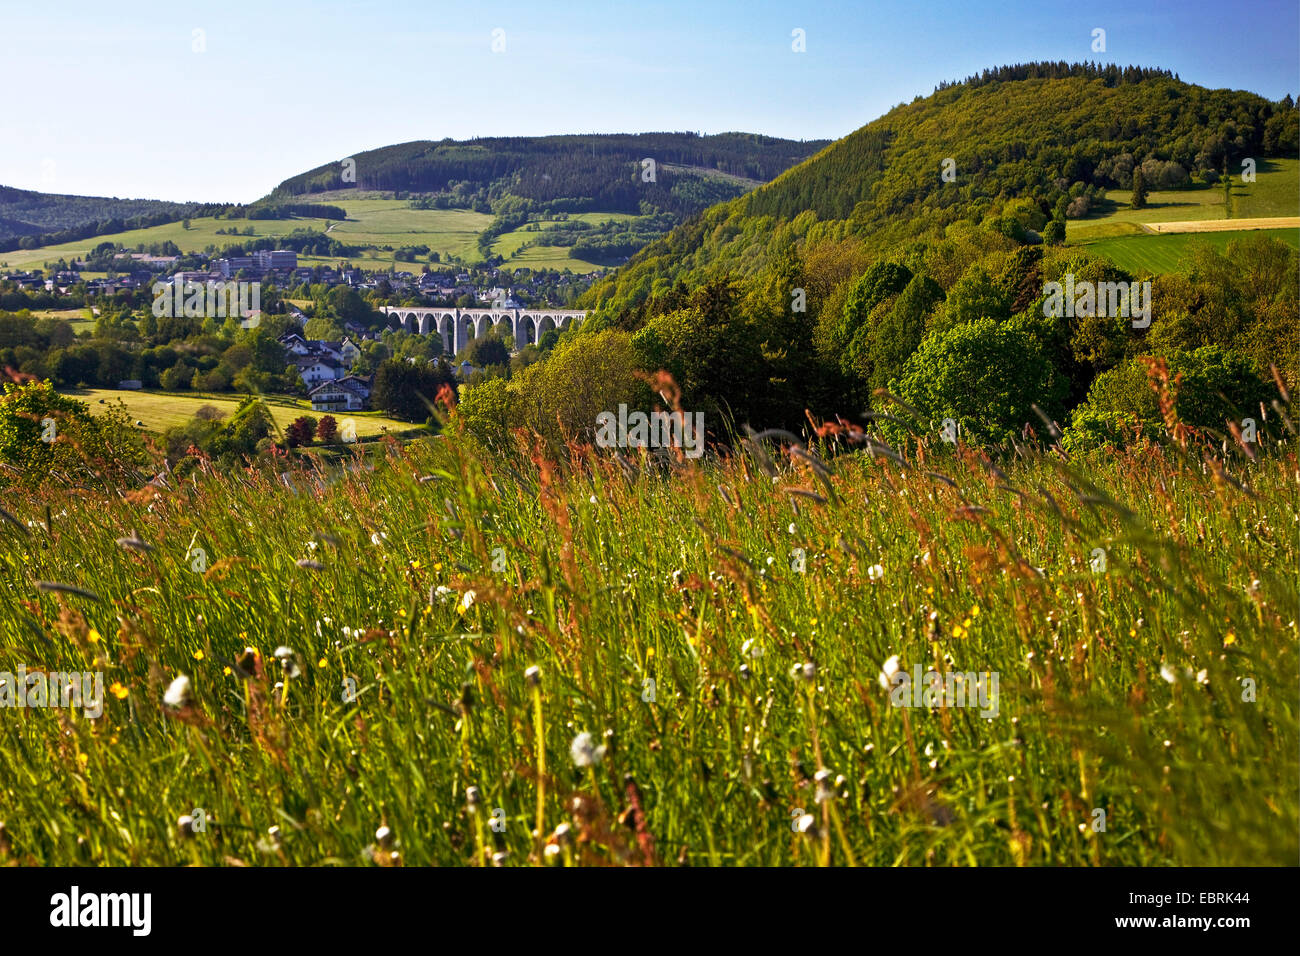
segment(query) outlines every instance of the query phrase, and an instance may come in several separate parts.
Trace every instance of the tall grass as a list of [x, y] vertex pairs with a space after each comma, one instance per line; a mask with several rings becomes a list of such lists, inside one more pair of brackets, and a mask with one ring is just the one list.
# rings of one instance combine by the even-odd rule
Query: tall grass
[[[1297, 847], [1296, 455], [1208, 464], [1156, 449], [1068, 469], [1046, 455], [993, 464], [976, 451], [921, 445], [903, 458], [854, 451], [823, 460], [763, 445], [705, 464], [573, 450], [562, 464], [531, 450], [490, 456], [454, 437], [390, 448], [386, 459], [333, 475], [207, 474], [115, 499], [6, 500], [15, 522], [0, 521], [0, 670], [102, 670], [108, 692], [102, 719], [60, 709], [0, 709], [0, 860], [37, 864], [178, 864], [1134, 865], [1295, 863]], [[894, 708], [877, 675], [891, 654], [904, 666], [999, 674], [998, 716], [988, 721], [972, 708]], [[605, 750], [591, 766], [576, 766], [570, 746], [583, 731]], [[162, 700], [176, 675], [189, 676], [194, 700], [179, 711]], [[302, 673], [292, 677], [272, 655], [280, 644], [293, 649]], [[188, 836], [177, 820], [201, 807], [207, 830]]]

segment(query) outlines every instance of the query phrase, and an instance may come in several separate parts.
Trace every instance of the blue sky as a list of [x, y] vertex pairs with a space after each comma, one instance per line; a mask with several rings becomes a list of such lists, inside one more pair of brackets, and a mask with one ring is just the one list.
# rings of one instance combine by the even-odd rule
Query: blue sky
[[[584, 0], [443, 3], [439, 0], [277, 0], [182, 3], [0, 0], [0, 61], [5, 67], [6, 108], [0, 112], [0, 184], [52, 192], [181, 200], [252, 201], [289, 176], [368, 148], [417, 139], [651, 130], [750, 131], [794, 138], [837, 138], [935, 86], [990, 66], [1033, 60], [1093, 60], [1169, 68], [1198, 85], [1252, 90], [1273, 99], [1300, 92], [1300, 6], [1295, 2], [1108, 2], [755, 2]], [[1093, 53], [1092, 30], [1106, 29], [1106, 53]], [[804, 30], [807, 52], [792, 52], [792, 30]], [[496, 29], [504, 31], [505, 51], [491, 51]], [[195, 30], [203, 30], [204, 51], [195, 52]]]

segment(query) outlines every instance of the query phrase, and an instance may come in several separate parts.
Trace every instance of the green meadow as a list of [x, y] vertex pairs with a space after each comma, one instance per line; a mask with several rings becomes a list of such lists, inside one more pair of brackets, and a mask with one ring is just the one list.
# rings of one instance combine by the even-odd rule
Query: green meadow
[[89, 308], [82, 308], [78, 309], [61, 309], [29, 310], [33, 319], [57, 319], [69, 322], [75, 333], [93, 332], [96, 322]]
[[[185, 424], [203, 406], [213, 406], [230, 418], [237, 409], [240, 398], [227, 394], [205, 394], [105, 389], [78, 389], [64, 392], [88, 404], [93, 414], [103, 411], [105, 406], [122, 402], [131, 420], [144, 422], [143, 430], [157, 434], [170, 427]], [[345, 418], [355, 419], [357, 436], [366, 437], [387, 434], [399, 435], [412, 430], [412, 424], [371, 412], [333, 412], [334, 417], [340, 421]], [[277, 427], [282, 431], [296, 418], [307, 415], [318, 419], [327, 413], [313, 412], [309, 400], [286, 397], [269, 396], [264, 399]]]
[[[132, 249], [139, 243], [149, 244], [171, 241], [185, 252], [201, 251], [210, 244], [221, 247], [238, 243], [244, 238], [284, 236], [299, 228], [312, 228], [322, 232], [326, 227], [324, 220], [308, 219], [270, 220], [231, 220], [200, 217], [191, 220], [191, 228], [186, 230], [181, 222], [101, 236], [29, 250], [17, 250], [0, 254], [0, 265], [23, 269], [46, 267], [61, 258], [71, 261], [75, 257], [88, 255], [94, 247], [105, 241], [120, 243]], [[217, 236], [217, 229], [242, 231], [251, 226], [254, 230], [254, 237]]]
[[[1253, 235], [1256, 231], [1225, 231], [1221, 232], [1185, 233], [1165, 235], [1153, 235], [1145, 234], [1093, 240], [1082, 244], [1088, 251], [1106, 256], [1133, 276], [1163, 274], [1180, 271], [1183, 266], [1185, 253], [1196, 244], [1207, 244], [1222, 253], [1232, 240]], [[1293, 229], [1258, 230], [1294, 248], [1300, 248], [1300, 233]]]
[[[504, 268], [554, 269], [559, 270], [570, 269], [576, 272], [584, 273], [603, 268], [599, 264], [578, 258], [569, 257], [569, 247], [539, 245], [521, 249], [524, 243], [538, 241], [541, 233], [521, 228], [504, 233], [495, 240], [492, 247], [492, 253], [502, 255], [506, 260]], [[571, 213], [567, 221], [582, 221], [597, 225], [606, 222], [628, 222], [640, 218], [630, 214], [620, 213]], [[539, 220], [536, 224], [542, 229], [563, 224], [558, 220]]]
[[1225, 193], [1222, 185], [1197, 185], [1188, 189], [1149, 192], [1147, 206], [1139, 211], [1131, 208], [1131, 190], [1113, 189], [1106, 192], [1104, 206], [1086, 218], [1067, 222], [1067, 240], [1072, 242], [1144, 234], [1139, 224], [1144, 223], [1294, 216], [1300, 213], [1300, 160], [1275, 158], [1259, 161], [1254, 184], [1241, 183], [1238, 170], [1232, 177], [1232, 215], [1225, 214]]
[[[979, 452], [926, 439], [902, 452], [750, 445], [725, 460], [655, 460], [572, 447], [565, 460], [469, 445], [452, 421], [446, 438], [390, 446], [369, 468], [327, 469], [306, 459], [190, 478], [120, 496], [75, 491], [7, 501], [0, 525], [0, 577], [12, 599], [0, 602], [0, 670], [102, 672], [103, 716], [39, 707], [0, 711], [0, 862], [23, 865], [1243, 865], [1294, 864], [1297, 800], [1295, 449], [1267, 446], [1256, 462], [1207, 450], [1208, 467], [1171, 444], [1064, 466], [1054, 455], [1029, 451], [991, 471]], [[945, 674], [940, 694], [898, 694], [894, 675]]]
[[[1177, 272], [1186, 250], [1195, 242], [1204, 242], [1221, 251], [1233, 239], [1247, 234], [1239, 230], [1156, 235], [1144, 230], [1144, 223], [1205, 221], [1296, 216], [1300, 211], [1300, 160], [1270, 159], [1259, 162], [1255, 183], [1243, 183], [1235, 175], [1231, 186], [1232, 216], [1226, 216], [1223, 185], [1194, 187], [1186, 190], [1149, 192], [1147, 208], [1135, 210], [1130, 207], [1131, 191], [1110, 189], [1106, 194], [1107, 206], [1085, 219], [1067, 222], [1067, 241], [1104, 255], [1133, 275]], [[1262, 230], [1295, 248], [1300, 242], [1295, 229]]]
[[[342, 207], [348, 215], [345, 221], [304, 218], [284, 220], [232, 220], [203, 217], [191, 219], [189, 230], [180, 222], [39, 248], [0, 253], [0, 268], [46, 268], [61, 258], [68, 260], [86, 256], [97, 245], [107, 240], [130, 247], [172, 241], [184, 252], [202, 251], [212, 244], [220, 249], [248, 239], [285, 236], [301, 228], [327, 233], [343, 243], [367, 247], [348, 261], [361, 268], [419, 272], [428, 262], [427, 255], [414, 263], [395, 260], [393, 253], [377, 247], [427, 246], [444, 258], [452, 255], [469, 264], [482, 260], [477, 244], [478, 236], [493, 220], [493, 216], [464, 209], [412, 210], [408, 201], [382, 198], [346, 199], [310, 198]], [[600, 267], [596, 264], [568, 258], [568, 248], [544, 247], [528, 249], [516, 258], [513, 253], [531, 234], [518, 230], [499, 237], [493, 250], [507, 257], [506, 267], [550, 268], [585, 273]], [[570, 219], [592, 222], [626, 221], [637, 217], [618, 213], [583, 213], [570, 215]], [[333, 256], [299, 256], [300, 265], [339, 265]], [[242, 235], [217, 235], [218, 230], [236, 230]], [[250, 237], [241, 234], [250, 226], [255, 234]]]

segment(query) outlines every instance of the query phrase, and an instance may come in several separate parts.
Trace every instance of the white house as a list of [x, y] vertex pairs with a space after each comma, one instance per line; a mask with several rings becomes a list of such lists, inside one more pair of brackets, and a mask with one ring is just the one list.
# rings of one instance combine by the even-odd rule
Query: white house
[[297, 356], [305, 356], [310, 354], [311, 350], [303, 336], [293, 332], [288, 332], [280, 337], [279, 342], [285, 349]]
[[310, 386], [323, 382], [333, 381], [346, 375], [346, 370], [339, 364], [324, 357], [307, 356], [296, 360], [295, 364], [304, 383]]
[[359, 411], [365, 408], [366, 402], [362, 390], [368, 395], [368, 388], [354, 378], [350, 377], [339, 381], [325, 382], [311, 389], [309, 396], [313, 411], [329, 412], [338, 411]]
[[350, 337], [345, 337], [339, 347], [339, 355], [344, 365], [350, 368], [362, 355], [361, 349], [355, 343], [351, 341]]

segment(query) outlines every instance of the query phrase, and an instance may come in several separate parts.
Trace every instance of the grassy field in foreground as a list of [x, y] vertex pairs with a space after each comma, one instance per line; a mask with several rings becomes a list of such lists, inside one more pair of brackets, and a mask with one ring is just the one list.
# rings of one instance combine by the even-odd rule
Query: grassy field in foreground
[[[1073, 478], [1050, 455], [1005, 462], [995, 476], [973, 451], [929, 447], [923, 463], [853, 452], [816, 466], [775, 452], [669, 469], [593, 456], [577, 467], [485, 456], [450, 439], [391, 449], [389, 462], [286, 489], [273, 474], [246, 470], [133, 495], [4, 501], [14, 520], [0, 522], [0, 670], [103, 671], [104, 715], [40, 708], [0, 711], [0, 864], [227, 864], [1227, 865], [1295, 863], [1297, 829], [1295, 458], [1224, 462], [1234, 483], [1169, 451], [1101, 457]], [[877, 676], [894, 655], [902, 667], [999, 677], [984, 706], [895, 706]], [[199, 811], [206, 828], [189, 836], [178, 821]], [[206, 571], [193, 570], [191, 547], [205, 550]]]
[[[98, 413], [103, 407], [99, 402], [114, 403], [119, 399], [123, 402], [131, 419], [143, 421], [145, 430], [158, 433], [169, 427], [189, 421], [198, 409], [206, 405], [216, 407], [230, 417], [237, 409], [241, 397], [229, 394], [168, 393], [107, 389], [71, 389], [64, 392], [88, 404], [92, 413]], [[370, 412], [332, 413], [339, 422], [348, 417], [355, 419], [358, 438], [388, 433], [396, 435], [413, 428], [411, 424]], [[307, 400], [287, 397], [267, 396], [266, 403], [278, 428], [282, 430], [296, 418], [306, 415], [319, 419], [325, 413], [313, 412]]]
[[[1107, 257], [1133, 276], [1179, 272], [1185, 254], [1194, 243], [1205, 243], [1222, 252], [1232, 240], [1256, 234], [1252, 231], [1226, 231], [1217, 232], [1158, 235], [1143, 234], [1096, 240], [1080, 244], [1089, 251]], [[1258, 234], [1275, 238], [1294, 248], [1300, 248], [1300, 232], [1293, 229], [1259, 230]]]

